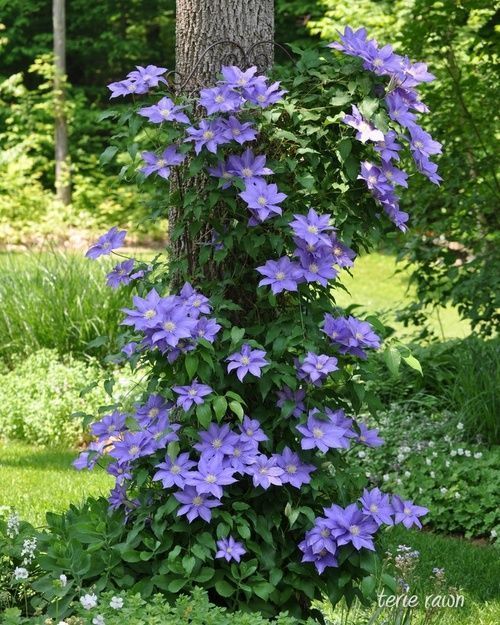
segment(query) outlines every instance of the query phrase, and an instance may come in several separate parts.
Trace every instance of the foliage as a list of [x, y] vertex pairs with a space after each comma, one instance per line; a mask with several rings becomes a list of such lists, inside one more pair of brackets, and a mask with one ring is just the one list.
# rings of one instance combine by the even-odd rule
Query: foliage
[[367, 0], [355, 3], [321, 0], [322, 15], [314, 17], [307, 25], [311, 32], [329, 41], [336, 37], [336, 30], [348, 23], [354, 27], [365, 26], [382, 41], [390, 40], [409, 54], [424, 55], [439, 80], [425, 89], [426, 101], [433, 113], [429, 121], [429, 130], [446, 146], [439, 164], [444, 180], [440, 193], [436, 193], [418, 181], [414, 181], [405, 199], [405, 205], [413, 209], [412, 233], [400, 255], [415, 266], [413, 280], [417, 288], [418, 301], [408, 308], [405, 318], [425, 323], [425, 306], [450, 302], [482, 333], [491, 334], [499, 325], [498, 304], [500, 265], [498, 238], [498, 215], [499, 185], [496, 172], [496, 116], [484, 111], [494, 111], [499, 94], [496, 76], [498, 35], [494, 27], [498, 6], [486, 0], [476, 0], [466, 3], [450, 0], [430, 3], [425, 0], [399, 0], [390, 2]]
[[477, 337], [471, 336], [464, 340], [454, 340], [432, 344], [423, 347], [413, 346], [413, 351], [421, 365], [423, 375], [417, 375], [408, 368], [397, 367], [392, 376], [385, 379], [379, 374], [385, 369], [388, 353], [373, 358], [373, 366], [379, 373], [375, 375], [374, 385], [379, 396], [386, 402], [407, 403], [411, 406], [425, 405], [430, 401], [433, 406], [441, 411], [448, 411], [455, 415], [456, 423], [461, 422], [464, 426], [464, 434], [470, 442], [476, 442], [479, 437], [482, 442], [488, 444], [496, 444], [500, 443], [498, 416], [500, 409], [498, 405], [499, 371], [499, 339], [482, 340]]
[[37, 527], [45, 525], [46, 511], [59, 512], [66, 510], [71, 503], [77, 503], [89, 496], [98, 496], [107, 493], [112, 484], [111, 476], [98, 468], [92, 474], [75, 472], [71, 464], [78, 453], [70, 449], [55, 447], [35, 447], [14, 441], [0, 442], [0, 469], [2, 477], [0, 484], [0, 507], [14, 507], [21, 517]]
[[1, 266], [0, 283], [0, 333], [2, 337], [0, 348], [0, 357], [10, 363], [16, 355], [27, 355], [41, 348], [56, 349], [60, 355], [68, 353], [78, 355], [103, 356], [105, 337], [112, 343], [116, 336], [120, 315], [120, 309], [127, 300], [123, 292], [112, 292], [103, 282], [103, 268], [97, 269], [89, 262], [76, 255], [50, 251], [30, 254], [1, 254], [0, 259]]
[[[180, 594], [172, 604], [168, 603], [163, 595], [158, 594], [146, 601], [138, 594], [122, 592], [117, 594], [108, 592], [101, 595], [97, 607], [86, 611], [77, 601], [74, 606], [72, 615], [64, 619], [68, 625], [90, 625], [100, 615], [107, 625], [121, 625], [125, 620], [132, 623], [146, 622], [150, 625], [230, 625], [237, 623], [241, 625], [300, 625], [298, 620], [285, 614], [269, 620], [255, 613], [228, 613], [225, 608], [218, 607], [210, 602], [206, 592], [198, 588], [188, 595]], [[7, 613], [4, 625], [56, 625], [57, 621], [43, 616], [22, 619], [20, 609], [10, 609]], [[306, 622], [299, 621], [305, 625], [313, 625], [317, 622], [310, 619]], [[120, 598], [124, 607], [114, 608], [111, 605], [120, 605]]]
[[[100, 167], [97, 155], [104, 149], [108, 124], [101, 122], [101, 131], [96, 134], [95, 129], [100, 112], [86, 97], [83, 92], [69, 88], [67, 111], [70, 136], [70, 151], [72, 163], [73, 204], [68, 207], [61, 207], [54, 200], [51, 190], [54, 184], [54, 170], [52, 66], [50, 57], [39, 57], [29, 68], [28, 73], [37, 78], [38, 84], [30, 89], [25, 86], [23, 73], [13, 74], [0, 84], [0, 107], [5, 113], [0, 113], [0, 140], [2, 147], [0, 158], [0, 243], [40, 243], [44, 240], [66, 240], [74, 228], [79, 231], [95, 230], [117, 219], [127, 224], [133, 215], [135, 223], [145, 219], [150, 212], [131, 187], [110, 178]], [[163, 222], [155, 225], [149, 224], [150, 236], [165, 227]], [[139, 229], [144, 232], [144, 222]]]
[[379, 417], [381, 433], [385, 440], [385, 454], [377, 454], [369, 450], [358, 452], [359, 468], [369, 474], [371, 482], [376, 485], [399, 489], [406, 497], [416, 497], [429, 508], [428, 524], [442, 532], [463, 534], [467, 537], [488, 537], [495, 540], [500, 528], [500, 510], [497, 485], [500, 475], [500, 449], [498, 445], [489, 448], [479, 442], [469, 442], [464, 436], [464, 423], [458, 422], [455, 414], [436, 410], [430, 401], [422, 401], [420, 406], [418, 401], [392, 405], [390, 410]]
[[[105, 380], [109, 378], [109, 373], [101, 369], [94, 359], [86, 363], [67, 355], [61, 358], [54, 350], [42, 349], [24, 358], [15, 359], [12, 371], [3, 371], [2, 378], [4, 383], [0, 388], [0, 432], [3, 440], [18, 440], [37, 445], [57, 446], [62, 445], [76, 445], [87, 439], [82, 416], [86, 410], [93, 412], [108, 399], [102, 386]], [[121, 398], [129, 391], [132, 384], [131, 376], [122, 374], [119, 387], [114, 388], [114, 399]]]

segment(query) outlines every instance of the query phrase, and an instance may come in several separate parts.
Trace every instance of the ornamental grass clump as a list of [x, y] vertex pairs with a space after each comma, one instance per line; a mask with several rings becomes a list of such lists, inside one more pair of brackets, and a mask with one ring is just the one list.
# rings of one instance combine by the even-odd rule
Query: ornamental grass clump
[[[336, 277], [352, 265], [361, 249], [369, 250], [396, 226], [406, 231], [409, 216], [399, 209], [396, 187], [407, 187], [409, 175], [393, 163], [411, 163], [434, 182], [440, 181], [430, 157], [440, 148], [417, 124], [417, 114], [427, 111], [417, 92], [418, 84], [433, 79], [422, 62], [415, 64], [366, 38], [366, 32], [347, 29], [335, 47], [345, 54], [306, 51], [299, 59], [284, 88], [251, 68], [223, 67], [216, 85], [202, 89], [198, 99], [176, 95], [163, 68], [138, 68], [123, 81], [110, 85], [113, 97], [142, 94], [127, 108], [112, 112], [120, 126], [117, 146], [125, 137], [132, 163], [121, 172], [157, 189], [157, 215], [170, 209], [170, 257], [160, 255], [149, 264], [120, 265], [111, 282], [131, 291], [131, 305], [124, 310], [121, 358], [148, 377], [148, 391], [130, 412], [120, 406], [92, 426], [97, 441], [75, 461], [79, 469], [104, 461], [117, 482], [108, 500], [111, 511], [122, 518], [129, 536], [120, 549], [129, 562], [138, 562], [134, 576], [123, 583], [148, 593], [158, 589], [171, 594], [201, 584], [217, 602], [273, 614], [285, 609], [296, 615], [309, 613], [311, 600], [327, 595], [333, 602], [372, 593], [378, 564], [377, 537], [386, 525], [420, 526], [427, 509], [376, 488], [368, 491], [366, 478], [349, 469], [349, 453], [356, 448], [382, 446], [378, 430], [358, 416], [363, 408], [375, 414], [380, 401], [367, 387], [369, 354], [382, 345], [386, 328], [375, 318], [362, 320], [335, 305]], [[88, 251], [91, 258], [112, 252], [123, 243], [123, 234], [114, 228]], [[152, 556], [133, 555], [139, 540], [152, 549]]]

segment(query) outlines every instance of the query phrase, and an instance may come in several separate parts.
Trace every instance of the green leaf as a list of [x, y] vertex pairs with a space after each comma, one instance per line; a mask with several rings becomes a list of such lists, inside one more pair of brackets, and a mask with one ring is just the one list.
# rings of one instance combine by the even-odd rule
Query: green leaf
[[169, 583], [169, 584], [167, 588], [169, 592], [174, 593], [174, 594], [179, 592], [186, 584], [188, 580], [186, 579], [176, 579]]
[[235, 591], [236, 589], [230, 584], [226, 581], [224, 580], [220, 580], [215, 583], [215, 588], [218, 594], [222, 596], [223, 597], [228, 597], [232, 595]]
[[195, 354], [188, 354], [185, 359], [185, 367], [190, 379], [193, 379], [197, 371], [199, 363], [199, 357]]
[[244, 411], [240, 403], [239, 403], [235, 401], [231, 401], [230, 403], [229, 401], [229, 406], [233, 413], [237, 416], [242, 420], [244, 415]]
[[252, 588], [255, 594], [264, 600], [267, 600], [272, 592], [276, 589], [271, 583], [264, 581], [258, 582], [252, 585]]
[[384, 360], [390, 372], [395, 376], [397, 376], [399, 372], [399, 368], [401, 360], [401, 356], [399, 351], [394, 347], [388, 346], [384, 352], [383, 355]]
[[237, 344], [241, 341], [244, 336], [245, 332], [245, 328], [240, 328], [236, 326], [233, 326], [231, 330], [231, 340], [232, 344], [236, 345]]
[[412, 355], [407, 355], [409, 356], [404, 356], [402, 357], [405, 363], [411, 368], [417, 371], [422, 375], [423, 375], [423, 373], [421, 365], [419, 361], [416, 357]]
[[101, 154], [99, 158], [101, 165], [107, 164], [107, 163], [111, 162], [117, 153], [118, 151], [118, 147], [116, 146], [108, 146]]
[[210, 405], [206, 403], [204, 403], [196, 407], [196, 414], [198, 421], [202, 427], [207, 428], [211, 422], [212, 416]]
[[196, 558], [192, 556], [184, 556], [182, 560], [182, 564], [185, 571], [189, 577], [194, 568], [196, 563]]
[[220, 422], [224, 416], [227, 411], [228, 403], [225, 397], [221, 396], [217, 396], [213, 402], [213, 408], [218, 422]]

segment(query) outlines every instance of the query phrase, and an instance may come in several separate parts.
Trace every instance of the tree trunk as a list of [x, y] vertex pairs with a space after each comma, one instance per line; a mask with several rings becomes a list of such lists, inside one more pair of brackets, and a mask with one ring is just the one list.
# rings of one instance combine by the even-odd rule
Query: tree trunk
[[53, 0], [53, 40], [54, 62], [54, 111], [55, 133], [55, 181], [56, 197], [64, 205], [69, 205], [71, 201], [70, 164], [68, 145], [68, 134], [65, 104], [66, 60], [65, 11], [65, 0]]
[[[256, 64], [263, 73], [273, 65], [274, 49], [272, 43], [274, 36], [274, 0], [245, 0], [241, 2], [233, 0], [176, 0], [176, 67], [178, 86], [183, 92], [190, 92], [214, 84], [216, 77], [223, 65], [236, 65], [244, 69]], [[198, 246], [186, 230], [179, 239], [170, 242], [170, 251], [173, 260], [186, 259], [189, 274], [196, 266], [196, 251]], [[169, 228], [171, 232], [179, 216], [174, 208], [169, 214]], [[203, 175], [189, 182], [189, 186], [194, 186], [203, 193]], [[205, 230], [201, 236], [208, 235]]]

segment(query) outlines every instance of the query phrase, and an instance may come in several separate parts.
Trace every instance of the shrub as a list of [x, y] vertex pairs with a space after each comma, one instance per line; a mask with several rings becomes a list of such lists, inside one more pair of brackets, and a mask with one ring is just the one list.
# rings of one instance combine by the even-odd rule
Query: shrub
[[[379, 446], [383, 442], [357, 418], [363, 405], [376, 411], [377, 399], [366, 390], [368, 353], [379, 347], [385, 330], [375, 317], [363, 322], [335, 306], [335, 276], [353, 261], [359, 248], [371, 248], [391, 228], [406, 229], [407, 214], [400, 211], [394, 181], [406, 187], [407, 174], [391, 164], [406, 136], [408, 121], [394, 122], [396, 113], [417, 120], [400, 98], [416, 103], [417, 93], [394, 85], [403, 78], [415, 83], [430, 79], [423, 65], [410, 66], [394, 57], [389, 71], [403, 72], [404, 77], [364, 72], [361, 60], [330, 60], [330, 53], [306, 53], [298, 60], [285, 102], [279, 85], [235, 68], [225, 69], [223, 83], [201, 92], [200, 101], [180, 97], [176, 108], [167, 97], [176, 97], [159, 82], [163, 101], [112, 113], [121, 127], [116, 140], [141, 145], [143, 162], [138, 175], [139, 156], [125, 174], [152, 179], [159, 190], [176, 166], [176, 182], [158, 208], [171, 207], [178, 218], [171, 223], [171, 258], [157, 258], [142, 279], [133, 281], [137, 294], [125, 316], [126, 355], [133, 366], [146, 372], [149, 390], [132, 413], [120, 406], [91, 427], [99, 441], [76, 461], [78, 468], [90, 467], [108, 451], [113, 460], [108, 470], [118, 478], [109, 499], [112, 510], [121, 510], [126, 521], [121, 556], [133, 563], [138, 587], [146, 595], [158, 588], [171, 594], [200, 584], [232, 608], [244, 606], [272, 616], [285, 608], [299, 616], [310, 612], [310, 601], [324, 593], [333, 600], [371, 597], [378, 560], [374, 541], [382, 524], [418, 525], [427, 509], [377, 491], [361, 493], [367, 478], [353, 475], [345, 452], [352, 444]], [[436, 183], [439, 179], [428, 155], [440, 151], [439, 145], [412, 122], [410, 148], [403, 157]], [[88, 250], [93, 259], [123, 245], [123, 235], [115, 227]], [[185, 125], [200, 103], [208, 111], [199, 128]], [[136, 269], [120, 264], [114, 275], [130, 284]], [[134, 87], [147, 92], [141, 69], [130, 76]], [[129, 80], [109, 85], [115, 95], [128, 94]], [[156, 85], [164, 69], [150, 67], [144, 76]], [[360, 32], [356, 44], [378, 54]], [[152, 576], [150, 563], [161, 553], [162, 566]], [[244, 151], [240, 144], [260, 136], [258, 146]], [[341, 38], [350, 54], [350, 30]], [[146, 117], [158, 126], [146, 131]], [[237, 115], [212, 115], [229, 109]]]
[[103, 282], [103, 268], [99, 269], [77, 255], [58, 252], [43, 252], [26, 254], [0, 254], [1, 271], [0, 276], [0, 334], [2, 338], [0, 345], [0, 356], [10, 362], [15, 355], [27, 355], [41, 348], [56, 349], [60, 355], [70, 352], [76, 355], [103, 355], [106, 341], [102, 339], [95, 347], [88, 344], [99, 336], [106, 337], [111, 343], [116, 336], [121, 307], [127, 302], [124, 293], [109, 290]]
[[500, 524], [500, 510], [497, 485], [500, 479], [500, 449], [497, 445], [489, 448], [477, 442], [473, 443], [467, 440], [464, 427], [455, 414], [438, 410], [429, 403], [425, 405], [405, 404], [393, 404], [390, 411], [380, 416], [378, 421], [385, 444], [385, 454], [377, 454], [368, 449], [358, 453], [359, 471], [367, 472], [373, 485], [398, 489], [406, 497], [416, 497], [430, 509], [427, 521], [433, 528], [449, 533], [459, 533], [468, 537], [496, 537]]
[[[82, 362], [69, 355], [60, 358], [54, 350], [42, 349], [24, 359], [17, 359], [12, 370], [3, 369], [0, 390], [0, 437], [4, 439], [15, 439], [39, 445], [74, 445], [88, 437], [83, 426], [83, 417], [72, 417], [73, 413], [96, 410], [107, 400], [102, 384], [107, 375], [99, 366], [96, 361]], [[124, 375], [121, 380], [127, 389], [130, 384], [130, 375]], [[86, 387], [90, 387], [85, 396], [81, 393]]]

